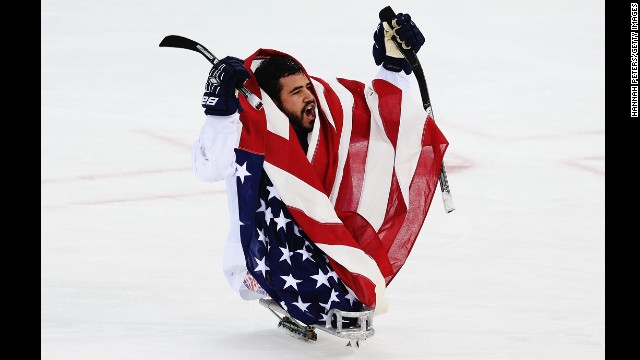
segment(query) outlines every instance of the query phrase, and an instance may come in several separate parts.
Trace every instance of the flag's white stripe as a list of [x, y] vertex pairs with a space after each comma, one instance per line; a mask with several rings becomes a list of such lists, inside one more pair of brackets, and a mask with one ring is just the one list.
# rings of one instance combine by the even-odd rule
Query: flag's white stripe
[[[322, 121], [316, 121], [313, 128], [311, 132], [308, 136], [308, 150], [306, 155], [309, 162], [311, 162], [315, 155], [317, 148], [318, 139], [319, 139], [320, 128], [322, 125]], [[315, 111], [316, 115], [316, 119], [319, 119], [318, 108], [316, 108]]]
[[380, 314], [387, 311], [387, 301], [385, 297], [385, 291], [386, 285], [385, 280], [374, 260], [360, 249], [344, 245], [334, 245], [315, 243], [319, 248], [335, 261], [339, 263], [352, 273], [359, 274], [369, 279], [375, 284], [376, 302], [375, 314]]
[[367, 102], [371, 111], [372, 117], [369, 141], [369, 148], [367, 155], [362, 192], [357, 212], [368, 220], [368, 221], [377, 232], [383, 222], [386, 212], [388, 197], [391, 186], [392, 175], [394, 163], [394, 149], [390, 141], [386, 136], [380, 115], [378, 111], [378, 95], [374, 92], [365, 90]]
[[335, 123], [329, 110], [329, 108], [328, 104], [324, 95], [324, 86], [319, 82], [313, 79], [310, 79], [318, 95], [318, 103], [322, 108], [323, 109], [327, 119], [329, 122], [333, 127], [335, 130]]
[[255, 72], [256, 69], [264, 59], [254, 59], [251, 64], [251, 66], [250, 66], [252, 71]]
[[273, 133], [282, 137], [288, 140], [289, 138], [289, 128], [290, 124], [288, 119], [269, 97], [265, 95], [266, 96], [262, 96], [263, 108], [265, 112], [266, 117], [267, 121], [267, 129]]
[[[320, 119], [318, 108], [322, 107], [323, 111], [327, 116], [328, 120], [335, 129], [335, 125], [328, 108], [326, 100], [324, 94], [324, 86], [320, 83], [314, 79], [310, 79], [315, 89], [318, 96], [317, 102], [317, 106], [315, 110], [316, 115], [316, 119]], [[309, 137], [309, 145], [307, 153], [307, 159], [311, 162], [315, 155], [317, 148], [317, 143], [319, 138], [320, 128], [322, 126], [322, 122], [316, 120], [314, 127]]]
[[[265, 92], [260, 88], [260, 96], [263, 103], [263, 107], [267, 121], [267, 129], [272, 132], [288, 140], [289, 138], [289, 123], [288, 119]], [[254, 59], [251, 64], [252, 71], [254, 71], [264, 59]]]
[[289, 206], [299, 209], [317, 221], [323, 223], [342, 223], [336, 214], [335, 210], [326, 195], [309, 185], [305, 182], [284, 170], [268, 162], [264, 162], [264, 168], [269, 177], [278, 191], [283, 202]]
[[351, 136], [354, 99], [353, 94], [339, 83], [336, 79], [332, 78], [328, 83], [337, 95], [340, 101], [343, 114], [343, 124], [339, 142], [338, 157], [338, 163], [336, 175], [332, 190], [330, 196], [331, 203], [335, 205], [343, 175], [344, 167], [348, 153]]
[[423, 107], [407, 94], [407, 96], [402, 96], [402, 108], [396, 148], [395, 163], [395, 170], [398, 181], [405, 203], [408, 209], [410, 203], [409, 192], [409, 187], [414, 175], [420, 154], [422, 138], [416, 131], [423, 129], [426, 121], [427, 115]]

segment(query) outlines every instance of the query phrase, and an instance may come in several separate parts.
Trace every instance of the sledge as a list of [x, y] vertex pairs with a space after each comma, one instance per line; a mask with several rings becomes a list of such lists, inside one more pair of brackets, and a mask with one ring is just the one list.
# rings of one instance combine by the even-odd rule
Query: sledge
[[[360, 347], [360, 342], [372, 337], [375, 333], [373, 326], [373, 314], [374, 310], [366, 307], [361, 311], [353, 312], [336, 309], [332, 309], [327, 313], [327, 317], [331, 321], [326, 321], [326, 325], [305, 325], [296, 320], [292, 317], [277, 303], [272, 299], [263, 298], [259, 300], [260, 304], [268, 309], [281, 320], [278, 325], [287, 331], [293, 336], [305, 341], [315, 341], [317, 337], [316, 329], [323, 331], [337, 337], [348, 339], [347, 346]], [[357, 325], [348, 327], [343, 326], [344, 319], [355, 319]], [[331, 326], [334, 319], [336, 326]]]

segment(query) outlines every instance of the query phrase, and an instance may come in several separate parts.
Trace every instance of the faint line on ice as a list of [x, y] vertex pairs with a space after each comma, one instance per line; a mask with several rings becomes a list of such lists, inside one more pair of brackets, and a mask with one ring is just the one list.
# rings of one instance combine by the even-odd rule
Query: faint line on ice
[[83, 206], [104, 205], [117, 203], [134, 202], [150, 201], [170, 199], [178, 199], [196, 196], [204, 195], [219, 194], [226, 193], [226, 190], [211, 190], [207, 191], [181, 194], [165, 195], [157, 195], [142, 197], [134, 197], [117, 199], [113, 199], [89, 201], [72, 203], [60, 205], [46, 205], [45, 208], [62, 208], [74, 206]]
[[565, 161], [565, 164], [590, 172], [600, 175], [605, 176], [605, 171], [595, 167], [596, 166], [591, 166], [585, 163], [585, 161], [600, 161], [604, 162], [604, 156], [593, 156], [591, 157], [585, 157], [568, 160]]
[[191, 149], [192, 144], [189, 144], [179, 140], [164, 135], [158, 134], [146, 129], [138, 129], [133, 131], [143, 135], [156, 139], [163, 141], [165, 143], [172, 145], [177, 146], [184, 149]]
[[41, 179], [41, 183], [44, 184], [61, 182], [78, 181], [90, 181], [106, 179], [110, 178], [129, 177], [145, 175], [159, 174], [163, 173], [178, 172], [189, 171], [192, 169], [189, 167], [183, 167], [181, 168], [158, 169], [152, 170], [146, 170], [127, 172], [106, 174], [94, 175], [85, 175], [69, 177], [53, 178], [45, 179]]
[[520, 135], [512, 135], [514, 136], [495, 134], [478, 130], [473, 128], [457, 124], [447, 123], [446, 127], [456, 128], [466, 133], [488, 139], [504, 141], [514, 141], [531, 140], [542, 139], [563, 138], [579, 136], [604, 135], [606, 130], [597, 130], [581, 131], [565, 133], [542, 134]]

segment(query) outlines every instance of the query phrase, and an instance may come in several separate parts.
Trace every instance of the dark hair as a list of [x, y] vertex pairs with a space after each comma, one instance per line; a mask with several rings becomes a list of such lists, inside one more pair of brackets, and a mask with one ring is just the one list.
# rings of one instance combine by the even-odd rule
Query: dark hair
[[278, 102], [280, 101], [279, 96], [281, 89], [279, 81], [282, 78], [304, 72], [300, 64], [287, 57], [279, 56], [272, 56], [262, 61], [256, 69], [255, 68], [254, 74], [259, 85], [271, 98]]

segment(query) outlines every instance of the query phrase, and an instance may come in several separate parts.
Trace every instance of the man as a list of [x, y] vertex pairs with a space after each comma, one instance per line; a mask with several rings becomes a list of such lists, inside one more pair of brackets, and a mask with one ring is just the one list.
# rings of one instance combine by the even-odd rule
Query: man
[[[384, 289], [403, 265], [422, 225], [435, 190], [441, 162], [448, 143], [421, 107], [402, 94], [408, 90], [411, 68], [390, 39], [394, 35], [401, 43], [417, 52], [424, 43], [424, 37], [409, 15], [399, 13], [392, 28], [381, 23], [374, 34], [373, 56], [377, 65], [382, 65], [371, 87], [352, 80], [340, 79], [330, 82], [309, 75], [293, 57], [275, 50], [260, 49], [244, 61], [231, 57], [224, 58], [211, 68], [202, 102], [207, 118], [193, 149], [193, 167], [199, 179], [206, 181], [227, 180], [230, 232], [225, 246], [224, 273], [231, 287], [246, 301], [270, 296], [295, 318], [306, 324], [322, 323], [329, 310], [359, 311], [365, 306], [379, 313], [386, 311]], [[251, 108], [243, 98], [238, 99], [236, 88], [246, 82], [248, 88], [263, 99], [264, 107], [260, 112]]]
[[316, 100], [313, 92], [313, 88], [310, 80], [304, 73], [300, 65], [286, 57], [273, 56], [260, 63], [255, 72], [256, 78], [260, 86], [275, 103], [280, 110], [286, 115], [290, 122], [305, 153], [307, 153], [308, 147], [308, 135], [313, 129], [316, 116]]

